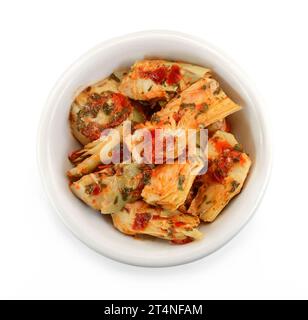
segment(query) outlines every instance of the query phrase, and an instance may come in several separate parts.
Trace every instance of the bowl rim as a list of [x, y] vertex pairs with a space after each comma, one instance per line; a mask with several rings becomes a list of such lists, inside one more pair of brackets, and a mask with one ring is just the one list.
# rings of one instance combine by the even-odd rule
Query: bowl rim
[[[43, 188], [48, 199], [60, 218], [69, 230], [80, 240], [87, 246], [102, 255], [113, 260], [126, 264], [143, 267], [170, 267], [190, 263], [205, 257], [217, 251], [235, 237], [244, 227], [250, 220], [259, 206], [267, 188], [271, 173], [272, 165], [271, 139], [269, 133], [269, 120], [267, 115], [264, 101], [260, 94], [253, 83], [240, 67], [220, 48], [218, 48], [204, 39], [186, 33], [170, 30], [146, 30], [127, 34], [109, 39], [100, 43], [86, 52], [78, 58], [64, 71], [55, 84], [49, 95], [42, 111], [37, 132], [37, 163]], [[51, 107], [51, 102], [54, 101], [57, 90], [64, 86], [65, 80], [84, 61], [94, 55], [97, 50], [118, 44], [120, 42], [132, 40], [142, 37], [150, 37], [153, 36], [167, 36], [180, 38], [185, 41], [192, 41], [204, 47], [214, 53], [220, 60], [229, 65], [230, 72], [243, 83], [246, 91], [256, 106], [255, 111], [259, 121], [262, 134], [262, 143], [266, 165], [264, 168], [265, 171], [261, 189], [259, 190], [253, 206], [249, 210], [246, 220], [239, 226], [235, 232], [221, 243], [205, 253], [201, 252], [197, 255], [175, 262], [170, 259], [167, 261], [154, 264], [148, 264], [141, 259], [133, 257], [129, 258], [122, 258], [116, 253], [103, 251], [88, 237], [72, 226], [59, 207], [53, 197], [50, 186], [44, 172], [48, 171], [46, 157], [46, 144], [44, 143], [44, 136], [46, 133], [45, 126]]]

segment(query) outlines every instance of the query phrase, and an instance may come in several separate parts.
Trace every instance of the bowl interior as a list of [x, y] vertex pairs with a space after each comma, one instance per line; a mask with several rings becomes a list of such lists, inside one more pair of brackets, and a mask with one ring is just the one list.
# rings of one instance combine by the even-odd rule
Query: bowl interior
[[[264, 126], [256, 97], [241, 76], [236, 67], [209, 45], [179, 34], [154, 32], [137, 34], [106, 42], [92, 50], [77, 61], [62, 77], [54, 89], [49, 99], [41, 123], [39, 146], [39, 159], [42, 174], [48, 194], [64, 221], [79, 238], [91, 247], [103, 254], [120, 261], [138, 265], [151, 266], [163, 266], [184, 263], [204, 256], [215, 250], [235, 235], [251, 216], [259, 200], [260, 193], [264, 188], [266, 177], [266, 172], [262, 172], [262, 168], [268, 167], [268, 161], [264, 155], [266, 148], [264, 141]], [[138, 240], [122, 234], [114, 229], [109, 217], [105, 217], [89, 208], [75, 197], [70, 191], [65, 173], [71, 166], [67, 158], [68, 153], [79, 147], [69, 130], [68, 119], [69, 108], [76, 92], [88, 85], [109, 75], [113, 70], [123, 67], [127, 67], [137, 60], [145, 57], [160, 58], [184, 61], [210, 67], [220, 81], [223, 88], [231, 98], [243, 106], [243, 110], [229, 117], [236, 137], [242, 144], [252, 159], [253, 163], [249, 176], [242, 191], [224, 210], [214, 223], [201, 225], [201, 230], [205, 235], [204, 239], [182, 246], [171, 245], [167, 242], [155, 239], [148, 240]]]

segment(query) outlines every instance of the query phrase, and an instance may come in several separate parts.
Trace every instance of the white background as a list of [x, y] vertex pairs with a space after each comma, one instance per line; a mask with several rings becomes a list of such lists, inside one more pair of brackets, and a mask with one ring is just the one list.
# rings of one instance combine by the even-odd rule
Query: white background
[[[308, 154], [308, 101], [307, 97], [308, 77], [308, 1], [192, 1], [90, 1], [29, 1], [2, 1], [0, 5], [0, 85], [1, 91], [0, 108], [1, 112], [0, 185], [0, 298], [76, 298], [117, 299], [180, 298], [195, 299], [308, 298], [308, 190], [307, 186]], [[101, 41], [119, 35], [145, 29], [170, 29], [186, 32], [203, 38], [221, 48], [242, 67], [255, 83], [266, 102], [271, 123], [274, 158], [272, 177], [264, 199], [255, 216], [240, 234], [227, 245], [209, 257], [187, 265], [163, 269], [148, 269], [124, 265], [105, 258], [87, 248], [68, 231], [49, 204], [43, 192], [36, 164], [36, 135], [40, 114], [50, 90], [57, 79], [66, 68], [83, 53]]]

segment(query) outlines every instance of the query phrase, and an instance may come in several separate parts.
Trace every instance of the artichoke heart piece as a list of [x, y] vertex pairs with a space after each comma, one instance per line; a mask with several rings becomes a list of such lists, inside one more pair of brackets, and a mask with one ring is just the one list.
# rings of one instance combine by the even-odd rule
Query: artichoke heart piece
[[[128, 98], [118, 92], [119, 80], [113, 73], [113, 76], [87, 87], [75, 98], [71, 106], [69, 118], [71, 129], [74, 136], [81, 144], [85, 145], [90, 142], [96, 140], [100, 137], [103, 130], [107, 128], [114, 128], [121, 124], [125, 119], [135, 120], [137, 114], [141, 110], [136, 110]], [[140, 122], [144, 121], [144, 115], [142, 118], [138, 117], [136, 122]]]
[[136, 201], [136, 202], [128, 204], [120, 211], [112, 214], [113, 223], [116, 228], [123, 233], [130, 235], [145, 234], [171, 241], [178, 244], [183, 244], [202, 237], [202, 233], [196, 229], [200, 222], [198, 217], [180, 213], [172, 214], [167, 216], [160, 214], [162, 213], [162, 209], [158, 207], [153, 207], [142, 201]]
[[151, 123], [147, 123], [147, 126], [158, 127], [164, 127], [190, 129], [195, 129], [204, 128], [212, 124], [241, 109], [241, 107], [234, 102], [224, 93], [219, 84], [215, 79], [208, 77], [199, 80], [186, 89], [178, 96], [173, 99], [163, 108], [152, 116]]
[[138, 200], [141, 196], [141, 191], [144, 185], [144, 179], [148, 169], [148, 167], [142, 166], [135, 164], [120, 164], [113, 167], [107, 168], [97, 172], [86, 175], [76, 182], [72, 183], [71, 188], [74, 194], [92, 208], [100, 211], [105, 214], [117, 212], [122, 209], [125, 203]]
[[[76, 180], [80, 178], [84, 175], [92, 172], [96, 170], [98, 166], [103, 165], [103, 162], [108, 163], [109, 159], [103, 160], [100, 154], [103, 147], [105, 147], [111, 150], [115, 150], [123, 141], [123, 123], [118, 126], [112, 129], [112, 132], [107, 130], [105, 135], [102, 136], [98, 139], [91, 142], [86, 145], [81, 149], [73, 152], [69, 155], [69, 159], [75, 167], [71, 168], [67, 173], [67, 176], [72, 180]], [[144, 122], [144, 116], [140, 113], [138, 109], [134, 108], [128, 119], [135, 123]]]
[[141, 61], [137, 61], [131, 68], [128, 74], [123, 79], [119, 87], [120, 92], [129, 97], [136, 100], [148, 100], [157, 99], [168, 100], [176, 94], [201, 78], [209, 75], [210, 71], [209, 69], [194, 65], [184, 63], [180, 63], [163, 60], [143, 60]]
[[249, 171], [251, 165], [251, 161], [247, 154], [242, 151], [242, 147], [238, 143], [232, 134], [218, 130], [209, 140], [208, 149], [208, 154], [209, 162], [208, 171], [202, 176], [198, 178], [198, 183], [202, 183], [198, 191], [188, 210], [189, 214], [198, 215], [202, 221], [210, 222], [213, 221], [234, 196], [240, 192]]
[[185, 202], [196, 176], [203, 167], [204, 163], [202, 159], [197, 157], [192, 161], [188, 161], [184, 163], [164, 164], [160, 165], [153, 169], [150, 182], [143, 189], [142, 194], [143, 200], [152, 205], [158, 205], [167, 210], [174, 211]]
[[104, 147], [108, 148], [109, 151], [113, 150], [121, 143], [122, 137], [122, 126], [118, 126], [120, 127], [114, 129], [120, 134], [116, 136], [109, 134], [104, 136], [99, 139], [89, 143], [81, 149], [73, 152], [69, 156], [69, 160], [76, 166], [67, 171], [67, 175], [71, 181], [75, 181], [81, 178], [81, 177], [94, 171], [100, 166], [104, 166], [104, 163], [110, 163], [108, 159], [104, 160], [101, 156], [101, 152]]

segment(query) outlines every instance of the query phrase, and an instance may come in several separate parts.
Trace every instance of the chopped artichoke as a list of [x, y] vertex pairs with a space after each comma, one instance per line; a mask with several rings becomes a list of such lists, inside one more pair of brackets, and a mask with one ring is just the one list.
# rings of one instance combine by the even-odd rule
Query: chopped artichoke
[[220, 87], [218, 82], [215, 79], [207, 77], [199, 80], [193, 84], [172, 100], [152, 117], [155, 121], [152, 120], [150, 123], [146, 123], [146, 126], [158, 128], [162, 127], [190, 129], [195, 129], [204, 128], [212, 124], [241, 109], [241, 107], [235, 103], [229, 98], [227, 96]]
[[210, 70], [202, 67], [184, 63], [179, 63], [162, 60], [143, 60], [141, 61], [137, 61], [131, 68], [128, 74], [123, 79], [120, 85], [119, 90], [125, 95], [133, 99], [138, 100], [166, 99], [169, 100], [178, 92], [183, 90], [201, 78], [210, 75]]
[[115, 127], [121, 124], [124, 120], [129, 119], [138, 122], [144, 121], [144, 117], [138, 113], [141, 111], [135, 110], [129, 99], [123, 95], [118, 91], [119, 81], [120, 80], [114, 73], [113, 76], [87, 87], [76, 97], [72, 104], [69, 118], [72, 132], [76, 139], [84, 145], [92, 141], [99, 139], [103, 130], [107, 128]]
[[121, 211], [112, 214], [112, 217], [114, 225], [118, 230], [126, 234], [131, 235], [144, 234], [149, 235], [181, 244], [202, 238], [202, 233], [196, 229], [200, 222], [198, 217], [180, 213], [170, 214], [167, 216], [162, 215], [162, 209], [157, 207], [152, 207], [142, 201], [138, 201], [133, 203], [127, 204], [125, 206]]
[[144, 178], [148, 168], [134, 164], [121, 164], [115, 166], [112, 168], [107, 168], [97, 172], [86, 175], [76, 182], [72, 183], [71, 188], [74, 194], [88, 205], [93, 208], [102, 212], [100, 213], [108, 214], [120, 211], [126, 203], [138, 200], [141, 196], [141, 191], [144, 185]]
[[143, 199], [149, 204], [162, 206], [166, 210], [174, 211], [184, 203], [188, 195], [196, 176], [204, 166], [204, 160], [200, 157], [196, 156], [196, 159], [182, 163], [166, 164], [160, 165], [153, 169], [150, 182], [143, 188], [142, 195]]
[[[98, 139], [87, 144], [83, 148], [72, 153], [69, 157], [70, 160], [75, 166], [67, 172], [67, 176], [72, 180], [78, 179], [84, 175], [92, 172], [96, 170], [99, 165], [109, 162], [107, 161], [102, 161], [100, 153], [103, 147], [109, 145], [110, 149], [116, 148], [118, 144], [123, 142], [123, 126], [122, 124], [113, 129], [119, 133], [120, 141], [114, 140], [107, 134]], [[144, 121], [143, 115], [135, 108], [133, 108], [133, 112], [130, 114], [129, 119], [135, 123]]]
[[209, 165], [207, 173], [198, 179], [198, 183], [202, 183], [195, 198], [192, 202], [188, 211], [190, 213], [194, 215], [198, 215], [202, 221], [210, 222], [214, 220], [233, 197], [239, 193], [248, 174], [251, 162], [247, 154], [245, 154], [232, 134], [221, 131], [217, 131], [212, 138], [209, 139], [208, 151]]

